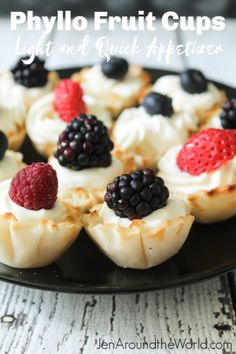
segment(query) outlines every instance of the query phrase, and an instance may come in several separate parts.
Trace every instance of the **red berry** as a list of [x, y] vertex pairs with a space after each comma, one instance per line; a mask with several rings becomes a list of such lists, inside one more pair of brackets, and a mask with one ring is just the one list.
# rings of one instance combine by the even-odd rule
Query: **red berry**
[[85, 103], [83, 99], [83, 90], [79, 84], [69, 79], [64, 79], [57, 85], [54, 91], [54, 109], [58, 112], [61, 119], [67, 122], [69, 122], [73, 119], [77, 117], [78, 115], [86, 113], [87, 109]]
[[54, 169], [47, 163], [39, 162], [28, 166], [18, 172], [12, 180], [10, 185], [9, 194], [11, 200], [20, 206], [30, 210], [52, 209], [57, 198], [58, 186], [58, 181], [56, 173]]
[[196, 176], [201, 174], [205, 172], [209, 173], [216, 170], [228, 161], [232, 159], [236, 154], [236, 130], [225, 130], [210, 128], [204, 130], [190, 138], [182, 148], [179, 153], [177, 157], [177, 164], [179, 168], [183, 171]]

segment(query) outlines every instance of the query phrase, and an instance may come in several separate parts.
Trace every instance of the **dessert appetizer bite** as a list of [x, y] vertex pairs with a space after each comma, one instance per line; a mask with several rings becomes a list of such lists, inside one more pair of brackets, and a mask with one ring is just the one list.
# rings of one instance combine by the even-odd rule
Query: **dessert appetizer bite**
[[189, 69], [178, 75], [167, 75], [162, 77], [155, 82], [152, 88], [152, 90], [168, 95], [173, 98], [173, 106], [176, 111], [189, 110], [195, 112], [198, 117], [200, 123], [204, 123], [217, 112], [220, 106], [225, 100], [225, 93], [216, 87], [213, 83], [208, 81], [201, 71], [193, 69]]
[[214, 128], [223, 129], [236, 129], [236, 98], [232, 98], [227, 101], [222, 105], [217, 114], [207, 121], [209, 122], [202, 127], [205, 128], [210, 127]]
[[198, 128], [196, 116], [190, 112], [175, 112], [172, 103], [172, 99], [166, 96], [156, 92], [151, 92], [144, 97], [141, 107], [135, 108], [130, 108], [123, 111], [114, 125], [113, 134], [113, 139], [115, 146], [115, 156], [122, 159], [127, 166], [132, 162], [138, 167], [146, 167], [155, 168], [158, 160], [168, 148], [177, 144], [184, 143], [191, 133]]
[[98, 100], [92, 97], [84, 95], [80, 85], [77, 83], [69, 79], [63, 79], [56, 87], [54, 91], [36, 101], [32, 106], [28, 114], [26, 124], [27, 132], [37, 151], [41, 154], [48, 157], [50, 155], [55, 151], [59, 135], [66, 127], [67, 123], [81, 114], [86, 113], [98, 115], [108, 128], [112, 128], [112, 119], [110, 114]]
[[143, 95], [143, 91], [147, 88], [151, 80], [150, 76], [141, 66], [130, 64], [123, 58], [112, 56], [109, 61], [105, 60], [100, 64], [95, 65], [89, 68], [85, 68], [72, 76], [72, 79], [81, 83], [82, 87], [86, 94], [95, 97], [103, 103], [111, 113], [115, 119], [125, 108], [135, 106]]
[[146, 269], [158, 265], [174, 255], [180, 250], [188, 235], [194, 219], [190, 214], [189, 209], [185, 202], [169, 197], [169, 192], [161, 178], [155, 175], [154, 171], [150, 169], [145, 169], [129, 174], [124, 174], [115, 178], [114, 181], [107, 186], [105, 197], [105, 202], [94, 207], [89, 214], [84, 215], [83, 219], [86, 230], [92, 239], [105, 254], [115, 263], [119, 266], [138, 269]]
[[11, 178], [21, 169], [26, 166], [23, 162], [23, 156], [21, 153], [8, 150], [8, 140], [5, 134], [1, 131], [0, 132], [0, 182]]
[[18, 150], [21, 146], [25, 138], [26, 132], [25, 124], [26, 114], [26, 110], [23, 102], [18, 99], [13, 99], [10, 97], [5, 96], [0, 93], [0, 127], [3, 132], [7, 135], [10, 150]]
[[24, 57], [20, 58], [14, 67], [9, 71], [4, 72], [0, 73], [0, 95], [7, 97], [9, 97], [13, 100], [17, 99], [25, 105], [27, 109], [39, 98], [44, 95], [52, 91], [56, 84], [59, 80], [59, 75], [55, 72], [49, 72], [45, 67], [45, 62], [38, 57], [36, 55], [32, 63], [28, 65], [22, 61], [30, 58]]
[[107, 127], [93, 115], [87, 115], [83, 114], [69, 123], [66, 128], [59, 137], [57, 149], [53, 157], [49, 157], [49, 162], [57, 172], [59, 183], [59, 197], [67, 204], [79, 209], [82, 212], [87, 212], [93, 206], [103, 200], [104, 192], [107, 184], [118, 174], [124, 171], [123, 163], [111, 155], [111, 151], [113, 148], [113, 144], [109, 137]]
[[0, 240], [0, 262], [13, 267], [20, 268], [29, 268], [46, 266], [59, 258], [76, 239], [82, 227], [78, 213], [76, 216], [74, 210], [65, 205], [57, 198], [58, 182], [56, 173], [49, 164], [41, 163], [35, 163], [18, 172], [12, 180], [7, 180], [0, 183], [0, 227], [1, 231]]
[[176, 146], [169, 149], [163, 157], [159, 160], [158, 165], [159, 171], [158, 175], [165, 179], [167, 186], [173, 194], [184, 199], [189, 203], [191, 210], [197, 221], [207, 223], [215, 222], [227, 219], [236, 214], [236, 130], [222, 130], [213, 128], [209, 128], [202, 131], [188, 140], [184, 146]]

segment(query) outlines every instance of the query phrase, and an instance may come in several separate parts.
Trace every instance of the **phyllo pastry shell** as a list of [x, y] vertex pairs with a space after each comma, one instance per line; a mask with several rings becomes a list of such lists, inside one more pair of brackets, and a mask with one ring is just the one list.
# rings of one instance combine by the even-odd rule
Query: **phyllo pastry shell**
[[[149, 167], [154, 169], [160, 157], [172, 146], [185, 142], [188, 138], [190, 134], [198, 129], [197, 121], [195, 115], [189, 112], [183, 112], [177, 113], [173, 111], [172, 116], [165, 116], [165, 112], [151, 115], [147, 112], [144, 106], [141, 106], [137, 108], [130, 108], [123, 111], [115, 123], [112, 135], [115, 146], [114, 154], [124, 162], [126, 167], [132, 163], [137, 168]], [[159, 95], [156, 93], [152, 93], [149, 95]]]
[[190, 206], [192, 214], [194, 215], [197, 221], [204, 223], [210, 223], [222, 221], [230, 218], [236, 214], [236, 179], [235, 183], [231, 185], [217, 187], [208, 191], [202, 190], [187, 196], [188, 202]]
[[115, 119], [125, 108], [135, 106], [143, 95], [144, 90], [145, 91], [151, 80], [150, 76], [141, 66], [135, 65], [129, 65], [128, 71], [124, 77], [118, 80], [106, 77], [102, 72], [100, 65], [96, 65], [90, 68], [84, 68], [79, 72], [72, 75], [72, 79], [82, 84], [85, 94], [95, 97], [100, 100], [111, 113]]
[[131, 220], [117, 217], [113, 211], [109, 209], [105, 203], [96, 206], [92, 209], [90, 214], [83, 216], [86, 231], [103, 253], [119, 266], [124, 268], [145, 269], [155, 266], [165, 261], [177, 253], [184, 243], [188, 235], [194, 219], [184, 202], [171, 199], [169, 199], [166, 206], [141, 219]]
[[21, 268], [32, 268], [46, 266], [58, 259], [70, 246], [76, 239], [82, 227], [82, 224], [78, 215], [75, 211], [57, 200], [52, 210], [42, 209], [38, 211], [29, 210], [14, 203], [10, 198], [8, 194], [9, 185], [11, 181], [0, 182], [1, 205], [0, 210], [0, 262], [12, 267]]
[[236, 157], [228, 161], [219, 168], [209, 173], [205, 172], [197, 176], [192, 175], [186, 172], [181, 171], [176, 162], [177, 156], [182, 146], [177, 146], [170, 149], [160, 160], [158, 164], [159, 171], [158, 175], [165, 179], [166, 184], [171, 192], [176, 196], [185, 200], [189, 205], [192, 213], [195, 217], [197, 221], [204, 223], [210, 223], [225, 220], [236, 214]]
[[57, 172], [59, 184], [58, 196], [64, 203], [78, 210], [83, 213], [87, 212], [95, 205], [102, 202], [104, 199], [104, 192], [107, 184], [117, 175], [123, 172], [124, 168], [122, 162], [116, 158], [112, 156], [112, 164], [108, 167], [99, 167], [89, 168], [79, 171], [75, 171], [60, 165], [58, 161], [55, 157], [50, 157], [49, 162]]
[[[32, 106], [28, 113], [26, 122], [26, 126], [27, 132], [33, 144], [38, 152], [42, 155], [47, 157], [51, 155], [55, 151], [59, 135], [66, 128], [67, 122], [60, 118], [60, 114], [55, 110], [54, 103], [55, 96], [54, 92], [52, 92], [37, 100]], [[102, 120], [110, 131], [113, 125], [111, 115], [103, 105], [96, 99], [92, 97], [87, 96], [83, 96], [83, 100], [86, 106], [88, 113], [97, 115]]]
[[173, 99], [173, 106], [176, 111], [180, 111], [184, 110], [193, 111], [197, 116], [199, 120], [199, 124], [204, 124], [212, 117], [217, 113], [220, 107], [225, 100], [225, 92], [222, 90], [217, 88], [216, 85], [208, 81], [204, 78], [206, 86], [202, 92], [197, 93], [191, 93], [186, 91], [181, 85], [181, 77], [184, 73], [186, 82], [186, 74], [188, 70], [179, 76], [177, 75], [170, 75], [164, 76], [157, 80], [153, 85], [152, 90], [158, 92], [165, 94], [169, 96]]

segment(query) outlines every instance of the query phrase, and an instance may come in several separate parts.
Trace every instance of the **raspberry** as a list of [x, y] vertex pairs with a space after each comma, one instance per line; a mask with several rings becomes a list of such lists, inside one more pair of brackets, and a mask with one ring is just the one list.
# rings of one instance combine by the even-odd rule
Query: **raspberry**
[[112, 161], [110, 152], [113, 148], [113, 144], [109, 137], [106, 126], [93, 115], [87, 115], [83, 114], [69, 123], [64, 131], [60, 134], [57, 149], [54, 155], [62, 166], [75, 170], [80, 170], [92, 167], [106, 167], [110, 166]]
[[115, 178], [112, 183], [108, 184], [106, 189], [105, 200], [109, 208], [113, 210], [118, 217], [124, 218], [128, 218], [131, 220], [136, 219], [140, 219], [152, 213], [152, 212], [165, 206], [169, 195], [169, 190], [165, 187], [164, 182], [161, 178], [156, 176], [153, 170], [149, 169], [143, 169], [130, 174], [124, 174]]
[[190, 139], [187, 142], [182, 148], [179, 153], [177, 157], [177, 164], [179, 168], [183, 171], [196, 176], [201, 174], [205, 172], [209, 173], [216, 170], [228, 161], [232, 159], [236, 154], [236, 130], [223, 130], [219, 129], [209, 128], [195, 135]]
[[15, 82], [19, 84], [28, 88], [41, 87], [45, 86], [47, 84], [48, 80], [48, 70], [44, 67], [45, 63], [44, 61], [40, 59], [36, 56], [35, 57], [32, 63], [28, 65], [24, 63], [22, 60], [30, 59], [27, 56], [22, 58], [21, 57], [17, 63], [12, 69], [11, 71], [13, 75]]
[[34, 163], [19, 171], [12, 180], [10, 185], [9, 194], [11, 200], [20, 206], [30, 210], [52, 209], [57, 198], [58, 186], [58, 181], [56, 173], [54, 169], [47, 163], [40, 162], [38, 163]]
[[227, 129], [236, 129], [236, 98], [232, 98], [232, 99], [222, 105], [222, 112], [220, 115], [221, 124], [222, 128]]
[[64, 79], [57, 85], [54, 91], [54, 106], [55, 110], [59, 113], [60, 118], [65, 121], [68, 122], [75, 118], [79, 115], [87, 112], [87, 108], [83, 99], [83, 90], [79, 84], [69, 79]]

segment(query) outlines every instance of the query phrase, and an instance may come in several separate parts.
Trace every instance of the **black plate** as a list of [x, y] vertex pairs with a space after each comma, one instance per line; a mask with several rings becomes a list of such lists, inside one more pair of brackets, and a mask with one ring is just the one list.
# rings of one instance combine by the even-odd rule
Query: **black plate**
[[[115, 265], [101, 253], [83, 231], [75, 243], [58, 262], [50, 266], [39, 269], [23, 270], [8, 267], [0, 264], [0, 279], [21, 285], [37, 288], [62, 292], [81, 293], [108, 293], [129, 292], [159, 289], [183, 285], [199, 281], [230, 270], [236, 266], [236, 217], [225, 222], [208, 225], [194, 224], [187, 240], [180, 252], [175, 256], [161, 265], [148, 270], [139, 270], [121, 269]], [[22, 150], [24, 154], [26, 163], [43, 160], [34, 150], [30, 143], [27, 139]], [[149, 71], [152, 75], [154, 80], [163, 75], [172, 73], [154, 69]], [[236, 96], [236, 90], [221, 84], [216, 85], [224, 88], [229, 96]], [[76, 69], [59, 70], [61, 77], [69, 77]]]

